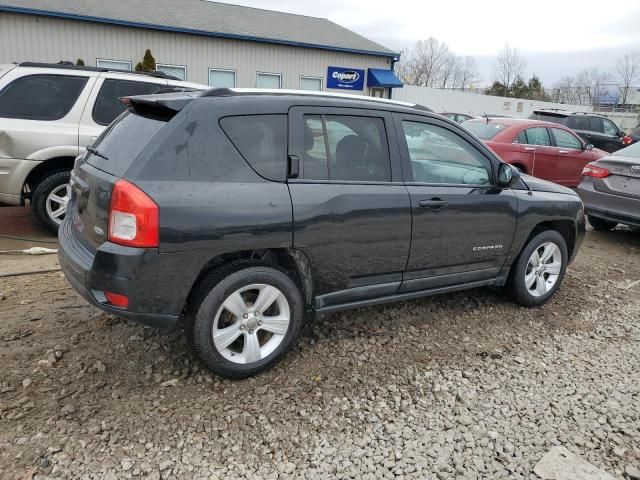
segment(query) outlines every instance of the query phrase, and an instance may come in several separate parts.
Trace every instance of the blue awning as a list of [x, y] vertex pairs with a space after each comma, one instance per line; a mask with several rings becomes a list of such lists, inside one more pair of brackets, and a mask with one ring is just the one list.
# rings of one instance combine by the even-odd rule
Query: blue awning
[[403, 85], [402, 81], [397, 77], [393, 71], [384, 69], [379, 69], [369, 68], [367, 78], [367, 86], [372, 87], [378, 87], [393, 88], [402, 87]]

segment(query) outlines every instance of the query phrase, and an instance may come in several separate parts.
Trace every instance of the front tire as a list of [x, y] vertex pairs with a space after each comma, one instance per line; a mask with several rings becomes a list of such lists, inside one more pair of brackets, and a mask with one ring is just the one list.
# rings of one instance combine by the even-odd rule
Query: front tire
[[300, 290], [291, 278], [280, 270], [264, 266], [253, 266], [245, 268], [227, 269], [213, 274], [203, 280], [194, 296], [194, 305], [185, 318], [187, 339], [197, 355], [210, 370], [220, 376], [232, 379], [247, 378], [272, 368], [293, 347], [301, 329], [304, 317], [304, 307]]
[[70, 196], [70, 172], [65, 170], [54, 172], [48, 175], [36, 185], [31, 197], [31, 207], [34, 215], [39, 224], [45, 229], [53, 234], [57, 234], [58, 228], [65, 216], [67, 206]]
[[548, 301], [557, 290], [562, 282], [565, 273], [568, 260], [568, 255], [566, 242], [560, 233], [556, 231], [549, 230], [540, 233], [531, 239], [522, 251], [517, 261], [512, 267], [507, 284], [507, 289], [514, 302], [527, 307], [532, 307], [541, 305]]
[[589, 223], [595, 231], [609, 231], [614, 229], [617, 225], [617, 223], [600, 218], [591, 216], [588, 216]]

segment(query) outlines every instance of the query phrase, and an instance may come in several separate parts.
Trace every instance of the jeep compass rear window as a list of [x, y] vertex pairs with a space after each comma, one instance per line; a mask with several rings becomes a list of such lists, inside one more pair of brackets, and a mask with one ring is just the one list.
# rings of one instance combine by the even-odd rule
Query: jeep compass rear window
[[479, 120], [475, 121], [468, 121], [464, 123], [464, 127], [478, 137], [485, 140], [493, 138], [496, 135], [501, 131], [506, 128], [506, 125], [491, 122], [487, 123], [486, 120]]
[[88, 158], [88, 163], [108, 173], [118, 176], [122, 176], [140, 153], [167, 122], [145, 117], [129, 111], [123, 115], [108, 127], [92, 146], [104, 157], [91, 153]]
[[87, 82], [88, 77], [55, 75], [31, 75], [17, 79], [0, 91], [0, 117], [22, 119], [51, 121], [60, 119], [67, 115], [75, 103]]
[[287, 115], [247, 115], [227, 117], [220, 120], [221, 127], [236, 148], [258, 174], [267, 179], [275, 181], [284, 181], [286, 176], [287, 158]]

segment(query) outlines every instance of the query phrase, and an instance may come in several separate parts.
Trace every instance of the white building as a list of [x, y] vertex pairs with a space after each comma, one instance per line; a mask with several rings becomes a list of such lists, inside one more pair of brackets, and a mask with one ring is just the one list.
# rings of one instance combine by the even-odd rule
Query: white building
[[291, 14], [200, 0], [164, 0], [142, 1], [120, 0], [0, 0], [0, 63], [35, 61], [40, 62], [75, 61], [80, 58], [89, 66], [131, 70], [142, 60], [145, 50], [150, 48], [159, 70], [185, 80], [222, 87], [252, 87], [324, 90], [389, 97], [393, 88], [402, 85], [392, 71], [399, 54], [326, 19]]

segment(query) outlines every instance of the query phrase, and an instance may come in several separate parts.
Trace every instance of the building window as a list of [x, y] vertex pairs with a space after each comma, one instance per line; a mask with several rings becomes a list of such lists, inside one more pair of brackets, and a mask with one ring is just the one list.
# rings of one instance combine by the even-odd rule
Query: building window
[[258, 72], [256, 79], [256, 88], [277, 89], [281, 89], [281, 75], [274, 73], [266, 73]]
[[209, 84], [211, 87], [222, 88], [236, 88], [236, 71], [228, 69], [217, 69], [209, 68]]
[[322, 78], [320, 77], [300, 76], [300, 89], [303, 90], [322, 91]]
[[186, 66], [165, 64], [156, 63], [156, 70], [163, 73], [167, 75], [173, 76], [179, 80], [185, 81], [187, 78], [187, 71]]
[[96, 66], [100, 68], [106, 68], [115, 70], [119, 70], [132, 71], [132, 62], [124, 60], [118, 60], [102, 59], [98, 58], [96, 61]]

